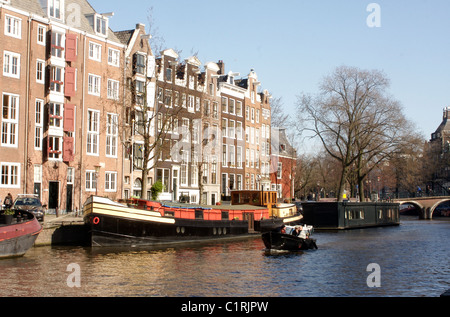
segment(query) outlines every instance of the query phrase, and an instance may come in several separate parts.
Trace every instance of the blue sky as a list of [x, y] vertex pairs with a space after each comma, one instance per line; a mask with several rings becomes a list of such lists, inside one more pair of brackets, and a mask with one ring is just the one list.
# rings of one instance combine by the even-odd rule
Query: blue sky
[[[450, 0], [398, 0], [380, 1], [346, 0], [342, 1], [330, 0], [284, 0], [280, 1], [256, 0], [230, 0], [226, 1], [194, 0], [187, 1], [175, 0], [90, 0], [91, 5], [99, 12], [116, 12], [110, 20], [110, 27], [115, 31], [131, 29], [138, 23], [148, 24], [148, 8], [153, 7], [154, 24], [165, 41], [166, 47], [182, 50], [182, 57], [186, 58], [196, 51], [201, 62], [224, 60], [227, 69], [246, 76], [252, 68], [256, 71], [264, 89], [268, 89], [274, 97], [282, 97], [286, 111], [292, 114], [295, 110], [296, 96], [305, 93], [314, 94], [322, 78], [333, 71], [335, 67], [343, 65], [382, 70], [391, 81], [390, 93], [401, 103], [408, 118], [417, 124], [424, 137], [429, 139], [442, 120], [442, 109], [450, 105]], [[373, 2], [379, 4], [381, 23], [380, 28], [368, 28], [366, 21], [371, 13], [366, 10], [368, 5]]]

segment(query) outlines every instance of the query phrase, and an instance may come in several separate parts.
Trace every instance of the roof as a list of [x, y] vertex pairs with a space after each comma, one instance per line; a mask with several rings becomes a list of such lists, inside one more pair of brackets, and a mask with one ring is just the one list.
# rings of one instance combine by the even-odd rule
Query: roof
[[[72, 7], [79, 9], [81, 16], [79, 20], [79, 24], [73, 26], [74, 28], [92, 35], [96, 34], [93, 27], [89, 21], [88, 17], [93, 15], [93, 14], [97, 13], [87, 0], [64, 0], [67, 13], [68, 16], [71, 12], [67, 11], [67, 8], [72, 5]], [[37, 16], [48, 18], [46, 10], [46, 0], [11, 0], [11, 6]], [[110, 28], [106, 39], [119, 43], [123, 43]], [[66, 24], [71, 25], [68, 18], [66, 15]]]
[[291, 145], [288, 138], [286, 134], [286, 130], [284, 128], [280, 128], [272, 127], [271, 140], [271, 145], [272, 155], [289, 157], [293, 158], [297, 157], [296, 149]]

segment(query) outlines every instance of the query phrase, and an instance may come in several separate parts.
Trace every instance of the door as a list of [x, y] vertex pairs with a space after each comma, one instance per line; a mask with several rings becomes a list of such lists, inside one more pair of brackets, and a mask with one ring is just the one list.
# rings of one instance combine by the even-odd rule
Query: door
[[[173, 201], [178, 201], [178, 181], [179, 169], [177, 168], [173, 168], [172, 173], [173, 178], [172, 179], [172, 183]], [[166, 171], [169, 172], [169, 170]]]
[[248, 221], [248, 230], [249, 232], [253, 232], [254, 230], [254, 214], [252, 213], [244, 213], [243, 216], [244, 216], [244, 220]]
[[49, 184], [49, 200], [48, 209], [55, 210], [59, 207], [59, 182], [54, 182], [50, 181]]
[[73, 185], [71, 184], [67, 184], [66, 201], [66, 212], [69, 213], [73, 211], [72, 207], [73, 205]]

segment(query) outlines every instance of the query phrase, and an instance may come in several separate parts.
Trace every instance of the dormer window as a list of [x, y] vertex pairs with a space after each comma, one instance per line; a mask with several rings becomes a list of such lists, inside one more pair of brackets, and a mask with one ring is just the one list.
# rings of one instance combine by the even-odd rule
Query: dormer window
[[64, 8], [64, 0], [48, 0], [48, 15], [52, 18], [54, 18], [59, 20], [63, 20]]
[[97, 34], [98, 35], [107, 36], [108, 22], [108, 18], [106, 18], [100, 15], [96, 15], [95, 18], [95, 31]]

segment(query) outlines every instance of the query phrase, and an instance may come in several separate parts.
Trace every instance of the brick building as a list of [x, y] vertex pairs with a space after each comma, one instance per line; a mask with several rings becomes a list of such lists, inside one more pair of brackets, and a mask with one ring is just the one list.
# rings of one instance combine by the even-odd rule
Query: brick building
[[[223, 61], [202, 64], [195, 55], [182, 61], [174, 50], [168, 48], [156, 59], [149, 45], [150, 37], [141, 23], [129, 30], [114, 32], [109, 28], [109, 20], [114, 14], [96, 12], [86, 0], [0, 0], [0, 88], [2, 108], [0, 150], [0, 199], [10, 192], [14, 196], [25, 193], [36, 193], [51, 210], [70, 211], [79, 209], [90, 195], [96, 194], [116, 200], [135, 196], [149, 198], [151, 187], [158, 179], [165, 185], [159, 200], [184, 200], [193, 203], [213, 204], [229, 197], [231, 190], [279, 187], [277, 181], [270, 178], [271, 139], [270, 114], [270, 94], [265, 90], [261, 92], [257, 74], [252, 70], [245, 79], [239, 73], [227, 72]], [[283, 196], [290, 197], [287, 185], [281, 184]], [[150, 147], [148, 155], [143, 152]], [[284, 155], [278, 155], [282, 162]]]

